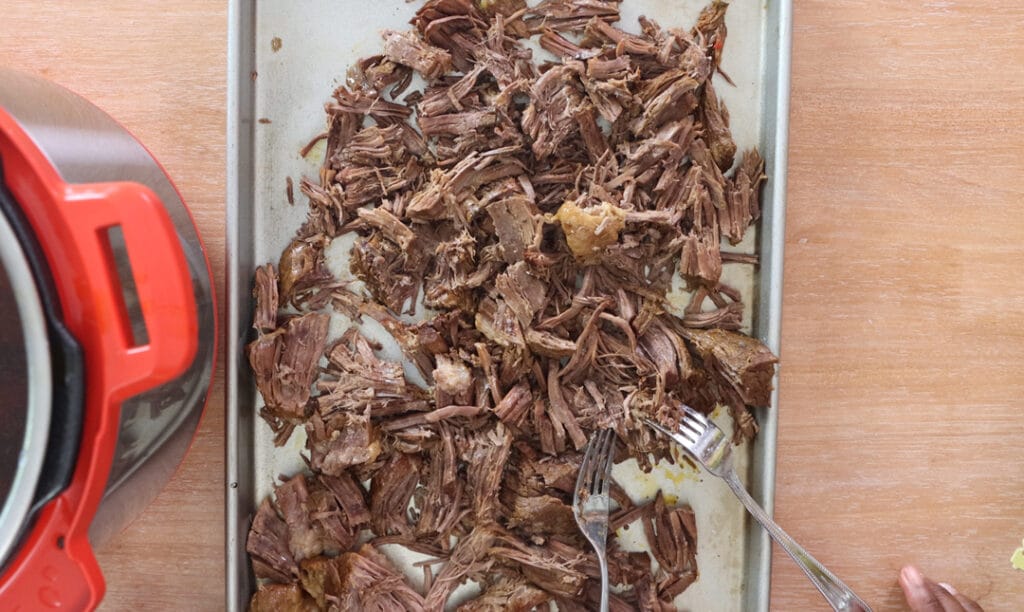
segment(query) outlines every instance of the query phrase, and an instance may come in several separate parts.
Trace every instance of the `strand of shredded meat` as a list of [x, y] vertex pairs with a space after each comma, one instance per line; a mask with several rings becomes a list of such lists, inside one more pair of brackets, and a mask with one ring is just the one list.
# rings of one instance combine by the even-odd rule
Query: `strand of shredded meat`
[[[278, 262], [260, 267], [255, 276], [255, 334], [247, 352], [264, 405], [260, 411], [282, 445], [297, 426], [306, 432], [308, 472], [284, 480], [255, 515], [247, 545], [260, 586], [251, 603], [252, 610], [443, 610], [455, 588], [472, 579], [482, 591], [459, 610], [591, 609], [598, 599], [598, 562], [574, 524], [571, 502], [583, 446], [594, 429], [612, 427], [620, 439], [618, 461], [633, 457], [647, 470], [658, 460], [671, 460], [667, 443], [640, 425], [644, 416], [672, 425], [685, 403], [707, 413], [722, 404], [732, 413], [737, 443], [756, 435], [751, 407], [768, 406], [776, 358], [760, 341], [741, 334], [743, 307], [739, 290], [722, 282], [723, 264], [756, 265], [757, 256], [721, 252], [722, 239], [736, 246], [759, 218], [764, 162], [756, 150], [738, 152], [729, 129], [729, 113], [710, 80], [721, 71], [727, 4], [714, 0], [690, 30], [664, 28], [642, 17], [638, 35], [618, 28], [619, 0], [545, 0], [529, 9], [523, 0], [426, 0], [407, 32], [384, 31], [381, 54], [360, 61], [327, 105], [326, 149], [319, 177], [299, 182], [309, 201], [308, 217]], [[623, 589], [613, 597], [612, 609], [663, 610], [698, 577], [696, 520], [689, 506], [668, 503], [664, 495], [638, 507], [617, 487], [611, 527], [640, 529], [651, 553], [626, 552], [610, 541], [611, 575]], [[330, 312], [358, 321], [371, 319], [391, 334], [428, 387], [408, 381], [403, 364], [385, 360], [356, 327], [329, 341]], [[430, 556], [421, 590], [410, 585], [379, 548], [397, 544]], [[331, 240], [356, 233], [349, 263], [362, 288], [336, 281], [324, 260]], [[681, 317], [670, 313], [666, 296], [677, 273], [693, 296]], [[539, 63], [523, 43], [530, 36], [560, 61]], [[424, 321], [408, 323], [420, 300], [432, 310]], [[422, 91], [404, 93], [416, 73], [427, 83]]]

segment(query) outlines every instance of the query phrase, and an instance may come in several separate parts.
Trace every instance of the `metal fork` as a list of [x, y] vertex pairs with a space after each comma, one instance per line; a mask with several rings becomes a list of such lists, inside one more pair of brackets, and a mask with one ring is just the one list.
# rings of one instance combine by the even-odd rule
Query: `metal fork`
[[593, 547], [598, 558], [601, 575], [601, 591], [600, 612], [608, 612], [609, 600], [609, 582], [606, 546], [609, 517], [609, 493], [611, 481], [610, 474], [614, 455], [615, 435], [612, 429], [604, 429], [593, 434], [588, 444], [578, 475], [574, 492], [573, 507], [575, 519], [581, 531]]
[[750, 513], [799, 566], [825, 598], [834, 610], [841, 612], [871, 612], [871, 608], [838, 578], [779, 527], [748, 493], [738, 478], [733, 468], [730, 440], [721, 429], [704, 415], [684, 405], [684, 416], [677, 430], [673, 432], [653, 420], [643, 419], [647, 425], [672, 439], [708, 471], [724, 480]]

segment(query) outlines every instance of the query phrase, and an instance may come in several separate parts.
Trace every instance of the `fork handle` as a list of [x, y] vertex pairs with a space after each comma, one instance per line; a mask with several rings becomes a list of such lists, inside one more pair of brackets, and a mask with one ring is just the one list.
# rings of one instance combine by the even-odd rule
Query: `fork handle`
[[818, 561], [782, 529], [774, 521], [750, 495], [742, 484], [733, 470], [729, 470], [723, 478], [736, 496], [751, 514], [765, 529], [772, 538], [787, 552], [834, 609], [838, 612], [871, 612], [871, 608], [846, 585], [822, 564]]
[[600, 552], [602, 553], [598, 553], [601, 578], [601, 587], [600, 612], [609, 612], [609, 571], [607, 557], [606, 553]]

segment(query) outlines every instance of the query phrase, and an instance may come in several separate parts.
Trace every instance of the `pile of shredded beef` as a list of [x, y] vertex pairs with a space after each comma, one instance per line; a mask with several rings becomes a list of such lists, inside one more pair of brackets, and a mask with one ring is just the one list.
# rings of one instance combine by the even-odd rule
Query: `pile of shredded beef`
[[[247, 351], [265, 405], [261, 413], [283, 445], [296, 427], [305, 429], [309, 473], [287, 479], [259, 506], [247, 543], [259, 587], [252, 610], [442, 610], [455, 588], [472, 579], [483, 591], [458, 610], [531, 610], [555, 601], [561, 610], [593, 609], [598, 599], [598, 564], [574, 522], [570, 503], [583, 448], [593, 430], [612, 426], [619, 436], [619, 462], [634, 457], [644, 469], [670, 457], [667, 443], [640, 425], [642, 415], [672, 425], [684, 402], [705, 412], [726, 405], [734, 418], [736, 442], [753, 437], [757, 426], [747, 408], [768, 405], [776, 359], [762, 343], [739, 333], [743, 310], [740, 291], [721, 282], [722, 265], [756, 265], [756, 257], [721, 251], [722, 238], [735, 245], [758, 218], [764, 163], [755, 149], [737, 156], [726, 110], [712, 86], [726, 37], [725, 3], [714, 0], [691, 30], [667, 29], [641, 17], [639, 35], [619, 30], [617, 0], [545, 0], [531, 9], [521, 0], [427, 0], [406, 32], [385, 31], [381, 54], [360, 60], [327, 105], [326, 151], [319, 178], [299, 183], [310, 205], [307, 220], [278, 261], [255, 272], [256, 337]], [[617, 487], [611, 527], [643, 529], [652, 553], [626, 552], [610, 541], [611, 579], [624, 589], [612, 598], [612, 610], [663, 610], [698, 577], [694, 513], [661, 497], [638, 507]], [[328, 342], [331, 312], [381, 323], [430, 385], [427, 389], [406, 380], [402, 364], [383, 360], [377, 346], [354, 328]], [[333, 277], [324, 260], [330, 241], [351, 231], [358, 235], [349, 260], [365, 291]], [[395, 544], [426, 555], [423, 590], [412, 587], [381, 550]], [[678, 273], [693, 295], [682, 317], [669, 313], [665, 297]], [[531, 37], [561, 60], [539, 63], [523, 42]], [[419, 301], [428, 308], [420, 323], [410, 322]], [[408, 93], [414, 74], [426, 81], [424, 89]]]

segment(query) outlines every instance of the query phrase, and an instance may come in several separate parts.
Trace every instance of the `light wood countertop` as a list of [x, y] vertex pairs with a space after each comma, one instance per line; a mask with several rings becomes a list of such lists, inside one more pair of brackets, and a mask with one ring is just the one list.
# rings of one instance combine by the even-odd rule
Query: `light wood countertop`
[[[880, 0], [796, 0], [795, 14], [776, 517], [785, 528], [879, 610], [904, 608], [895, 577], [901, 564], [913, 562], [937, 579], [948, 581], [992, 611], [1019, 609], [1024, 601], [1024, 573], [1013, 570], [1008, 559], [1024, 537], [1024, 465], [1019, 444], [1024, 430], [1024, 34], [1024, 4], [1011, 0], [884, 2]], [[54, 2], [20, 2], [4, 1], [0, 64], [41, 74], [85, 96], [127, 126], [163, 162], [190, 206], [209, 250], [222, 308], [224, 257], [226, 3], [209, 0]], [[174, 479], [144, 515], [98, 554], [109, 584], [102, 610], [218, 610], [224, 608], [223, 499], [223, 372], [218, 372], [208, 411], [191, 453]], [[771, 608], [782, 611], [821, 609], [823, 601], [787, 557], [776, 551]]]

